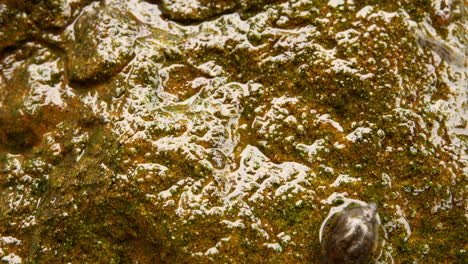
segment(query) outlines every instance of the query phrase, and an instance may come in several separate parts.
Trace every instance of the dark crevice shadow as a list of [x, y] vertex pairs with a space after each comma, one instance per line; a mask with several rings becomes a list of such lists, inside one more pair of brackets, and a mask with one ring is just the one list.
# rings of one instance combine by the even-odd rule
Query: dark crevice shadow
[[41, 140], [41, 136], [36, 133], [30, 128], [25, 128], [22, 130], [10, 130], [3, 128], [5, 127], [0, 126], [0, 151], [5, 151], [13, 153], [24, 153], [28, 152], [35, 146], [39, 144]]

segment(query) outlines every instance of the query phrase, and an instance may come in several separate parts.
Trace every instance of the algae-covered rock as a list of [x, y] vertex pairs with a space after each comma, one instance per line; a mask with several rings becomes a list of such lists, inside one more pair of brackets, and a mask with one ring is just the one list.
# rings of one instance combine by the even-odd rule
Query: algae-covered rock
[[0, 50], [8, 46], [12, 46], [21, 41], [28, 39], [44, 39], [45, 34], [41, 30], [47, 30], [47, 33], [57, 33], [72, 22], [79, 15], [81, 10], [86, 5], [93, 1], [91, 0], [47, 0], [43, 1], [35, 0], [8, 0], [0, 3]]
[[5, 47], [11, 46], [20, 41], [25, 39], [29, 24], [28, 19], [26, 13], [23, 12], [6, 4], [0, 3], [0, 51]]
[[240, 9], [244, 10], [254, 6], [263, 4], [272, 1], [270, 0], [214, 0], [216, 1], [208, 0], [163, 0], [161, 4], [162, 10], [167, 16], [174, 20], [181, 21], [200, 21], [209, 19], [219, 15], [234, 11]]
[[162, 3], [162, 9], [164, 13], [168, 15], [171, 19], [178, 20], [203, 20], [223, 13], [228, 12], [236, 8], [238, 4], [239, 0], [223, 0], [219, 1], [201, 0], [192, 1], [182, 0], [163, 0]]
[[[456, 20], [438, 29], [438, 22], [430, 19], [453, 11], [454, 20], [463, 10], [448, 1], [432, 1], [280, 0], [211, 1], [201, 0], [113, 0], [97, 1], [85, 7], [87, 1], [12, 1], [5, 16], [22, 14], [32, 29], [11, 42], [0, 54], [0, 261], [15, 258], [27, 263], [317, 263], [321, 255], [321, 225], [329, 210], [347, 199], [378, 204], [381, 221], [377, 254], [379, 263], [461, 263], [466, 257], [465, 197], [467, 130], [466, 69], [452, 61], [445, 51], [463, 53], [464, 21]], [[50, 8], [43, 25], [26, 3], [38, 3], [38, 13]], [[76, 7], [69, 17], [59, 3]], [[13, 18], [1, 25], [19, 31]], [[414, 36], [419, 31], [431, 39]], [[359, 220], [360, 211], [351, 218]], [[337, 230], [340, 235], [350, 230]]]
[[36, 44], [30, 43], [8, 55], [1, 66], [2, 79], [0, 83], [0, 141], [2, 146], [6, 146], [16, 150], [30, 147], [38, 143], [41, 135], [58, 123], [67, 106], [66, 98], [74, 95], [67, 91], [64, 85], [64, 74], [63, 61], [51, 50]]
[[30, 15], [30, 17], [39, 27], [47, 29], [50, 28], [62, 28], [72, 22], [79, 14], [79, 12], [83, 6], [93, 1], [94, 0], [25, 0], [22, 4], [24, 8]]
[[136, 22], [127, 14], [121, 10], [105, 8], [97, 8], [93, 10], [89, 10], [79, 18], [74, 27], [74, 34], [75, 40], [71, 45], [67, 52], [68, 62], [68, 70], [70, 75], [70, 79], [76, 81], [84, 81], [91, 80], [96, 81], [104, 79], [117, 73], [130, 61], [134, 54], [133, 46], [138, 33], [138, 27]]

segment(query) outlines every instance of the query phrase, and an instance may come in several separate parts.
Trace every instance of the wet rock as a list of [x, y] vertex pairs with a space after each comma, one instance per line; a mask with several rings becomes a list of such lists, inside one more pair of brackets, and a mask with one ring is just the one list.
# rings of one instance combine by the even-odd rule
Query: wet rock
[[223, 0], [219, 1], [201, 0], [192, 1], [182, 0], [162, 0], [162, 9], [163, 13], [170, 17], [171, 19], [180, 21], [181, 20], [204, 20], [214, 16], [222, 14], [230, 11], [235, 9], [238, 4], [238, 0]]
[[94, 0], [46, 0], [42, 1], [38, 0], [7, 0], [4, 5], [27, 18], [39, 28], [44, 29], [59, 29], [63, 28], [72, 22], [79, 14], [82, 8]]
[[445, 61], [455, 66], [460, 67], [464, 67], [468, 62], [464, 54], [459, 53], [449, 46], [442, 41], [435, 38], [427, 35], [422, 32], [418, 31], [415, 35], [418, 43], [421, 47], [426, 47], [433, 51]]
[[[60, 35], [54, 26], [41, 27], [32, 21], [28, 40], [38, 37], [49, 49], [38, 45], [25, 50], [21, 41], [2, 51], [0, 69], [0, 133], [5, 133], [0, 143], [0, 236], [9, 236], [22, 240], [21, 249], [5, 248], [0, 237], [0, 251], [17, 254], [27, 263], [319, 263], [321, 246], [316, 239], [323, 214], [322, 204], [333, 204], [338, 195], [378, 201], [387, 234], [378, 263], [458, 263], [467, 255], [460, 240], [464, 225], [456, 225], [465, 217], [463, 159], [466, 147], [465, 121], [456, 130], [460, 137], [451, 136], [452, 124], [464, 115], [465, 90], [464, 72], [434, 58], [430, 48], [417, 46], [409, 26], [434, 26], [428, 18], [421, 24], [407, 19], [416, 12], [426, 18], [433, 17], [418, 6], [378, 1], [348, 1], [278, 0], [264, 6], [265, 1], [225, 1], [225, 11], [203, 0], [185, 1], [201, 7], [207, 5], [217, 12], [200, 13], [200, 19], [172, 21], [167, 9], [161, 16], [163, 0], [105, 0], [86, 6], [80, 17]], [[332, 241], [334, 235], [348, 231], [339, 228], [339, 219], [353, 214], [353, 208], [347, 208], [331, 220], [325, 241]], [[432, 36], [450, 46], [459, 42], [451, 32], [445, 38], [434, 32]], [[73, 90], [67, 86], [69, 75], [76, 82], [70, 82], [87, 90]], [[62, 109], [52, 98], [60, 98], [68, 105]], [[62, 74], [66, 55], [70, 75]], [[16, 49], [24, 50], [23, 55], [10, 56]], [[49, 91], [45, 97], [32, 96], [41, 91]], [[391, 184], [381, 187], [384, 174]], [[137, 35], [134, 19], [142, 33]], [[199, 21], [199, 25], [180, 25]]]
[[28, 44], [23, 47], [8, 55], [1, 66], [0, 95], [0, 145], [17, 151], [21, 151], [29, 148], [37, 144], [43, 134], [55, 126], [62, 119], [66, 106], [65, 97], [74, 96], [64, 88], [64, 75], [63, 62], [51, 50], [35, 44]]
[[163, 13], [174, 20], [181, 21], [203, 21], [225, 13], [231, 12], [238, 9], [244, 10], [254, 6], [269, 2], [271, 0], [249, 0], [245, 1], [239, 0], [218, 0], [214, 1], [210, 0], [163, 0], [161, 5]]
[[40, 27], [45, 29], [48, 28], [62, 28], [70, 23], [78, 16], [79, 12], [83, 6], [93, 1], [91, 0], [24, 0], [22, 5], [27, 11], [30, 15], [31, 19]]
[[373, 203], [367, 206], [349, 207], [342, 212], [335, 215], [329, 220], [330, 222], [322, 240], [322, 264], [339, 264], [343, 263], [350, 264], [363, 264], [368, 262], [376, 248], [378, 239], [378, 231], [377, 206]]
[[5, 4], [0, 4], [0, 50], [6, 47], [15, 45], [18, 42], [26, 38], [26, 33], [28, 29], [28, 20], [25, 13], [17, 9]]
[[94, 10], [86, 13], [78, 19], [74, 27], [74, 33], [75, 39], [67, 53], [68, 61], [68, 69], [71, 81], [98, 81], [111, 76], [119, 72], [131, 59], [134, 55], [134, 42], [138, 32], [137, 23], [122, 11], [113, 9], [102, 9], [98, 8]]
[[5, 5], [9, 6], [11, 8], [20, 9], [24, 9], [25, 7], [25, 1], [23, 0], [8, 0], [4, 1]]

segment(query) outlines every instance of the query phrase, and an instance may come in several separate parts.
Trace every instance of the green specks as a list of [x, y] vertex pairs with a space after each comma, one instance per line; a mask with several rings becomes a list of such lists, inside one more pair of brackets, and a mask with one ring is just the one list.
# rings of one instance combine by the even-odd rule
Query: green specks
[[138, 27], [136, 22], [122, 11], [117, 12], [111, 11], [109, 7], [104, 9], [88, 11], [77, 20], [74, 27], [75, 41], [71, 43], [70, 47], [67, 52], [68, 60], [68, 66], [70, 74], [70, 79], [76, 81], [86, 81], [90, 80], [97, 81], [107, 78], [119, 72], [130, 60], [134, 54], [134, 42], [138, 32]]
[[332, 0], [248, 1], [163, 0], [157, 5], [152, 1], [80, 1], [46, 0], [33, 9], [30, 1], [13, 9], [0, 4], [0, 46], [2, 50], [0, 75], [0, 236], [14, 236], [24, 242], [1, 250], [21, 256], [30, 256], [29, 262], [83, 263], [314, 263], [320, 256], [319, 230], [328, 210], [350, 199], [378, 203], [382, 224], [387, 234], [381, 262], [420, 262], [429, 263], [456, 262], [466, 257], [464, 232], [464, 169], [466, 114], [465, 72], [442, 56], [445, 52], [461, 52], [461, 21], [442, 21], [459, 18], [456, 5], [441, 7], [428, 1], [408, 2]]

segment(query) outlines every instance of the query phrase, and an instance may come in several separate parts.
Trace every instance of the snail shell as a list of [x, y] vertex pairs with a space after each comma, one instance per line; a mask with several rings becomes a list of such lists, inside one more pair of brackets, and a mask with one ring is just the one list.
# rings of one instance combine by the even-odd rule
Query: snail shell
[[332, 216], [326, 224], [322, 241], [321, 240], [322, 252], [322, 264], [361, 264], [368, 263], [372, 257], [376, 249], [378, 240], [378, 224], [377, 207], [375, 203], [368, 205], [351, 206]]

